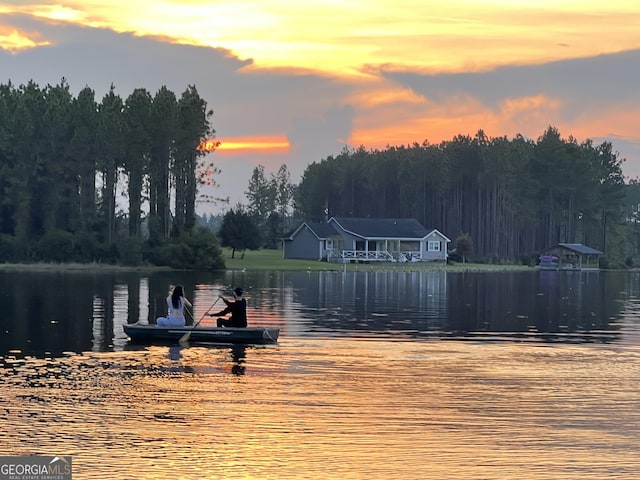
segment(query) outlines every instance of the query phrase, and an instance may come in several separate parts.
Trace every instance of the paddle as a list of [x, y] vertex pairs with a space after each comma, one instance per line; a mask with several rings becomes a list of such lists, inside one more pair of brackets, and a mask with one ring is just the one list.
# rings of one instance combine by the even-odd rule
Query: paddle
[[[216, 305], [219, 299], [220, 298], [217, 298], [214, 303], [210, 306], [202, 317], [196, 322], [192, 328], [179, 339], [179, 343], [182, 345], [183, 344], [188, 343], [189, 340], [192, 332], [207, 315], [212, 308]], [[189, 311], [185, 308], [186, 311], [191, 315]], [[194, 320], [192, 315], [192, 320]]]

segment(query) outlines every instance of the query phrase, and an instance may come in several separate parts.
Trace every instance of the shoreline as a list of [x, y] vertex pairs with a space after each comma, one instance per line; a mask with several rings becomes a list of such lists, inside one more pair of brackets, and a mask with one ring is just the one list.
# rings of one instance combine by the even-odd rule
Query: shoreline
[[[447, 271], [451, 272], [470, 271], [527, 271], [536, 268], [531, 266], [521, 265], [503, 265], [468, 263], [445, 264], [419, 263], [396, 264], [392, 263], [360, 263], [338, 264], [333, 263], [293, 260], [282, 260], [278, 262], [253, 262], [246, 260], [226, 259], [227, 267], [223, 270], [215, 271], [263, 271], [267, 270], [276, 271], [331, 271], [335, 272], [354, 271]], [[0, 263], [0, 271], [33, 271], [50, 272], [54, 271], [77, 272], [86, 272], [90, 271], [103, 272], [151, 272], [174, 271], [193, 271], [162, 266], [155, 266], [151, 265], [133, 266], [93, 263], [53, 263], [39, 262], [37, 263]]]
[[102, 272], [117, 271], [127, 272], [128, 271], [177, 271], [169, 267], [157, 266], [149, 266], [145, 265], [139, 266], [131, 266], [107, 264], [95, 263], [55, 263], [39, 262], [37, 263], [0, 263], [0, 271], [80, 271], [85, 272], [93, 270]]
[[460, 263], [425, 262], [405, 263], [376, 262], [364, 263], [332, 263], [317, 260], [283, 259], [281, 250], [277, 249], [269, 250], [265, 249], [254, 251], [248, 250], [243, 254], [236, 252], [235, 258], [231, 258], [231, 249], [223, 248], [223, 258], [228, 271], [248, 271], [253, 270], [262, 271], [266, 270], [279, 271], [332, 271], [336, 272], [353, 271], [450, 271], [454, 272], [467, 271], [528, 271], [536, 268], [531, 266], [519, 264], [498, 264]]

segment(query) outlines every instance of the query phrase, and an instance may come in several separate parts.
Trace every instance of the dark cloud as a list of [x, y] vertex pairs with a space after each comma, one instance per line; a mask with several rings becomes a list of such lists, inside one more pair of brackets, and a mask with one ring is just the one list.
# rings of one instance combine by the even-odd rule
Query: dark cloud
[[622, 168], [624, 175], [630, 179], [640, 179], [640, 162], [636, 161], [640, 158], [640, 140], [627, 139], [613, 134], [612, 134], [601, 137], [596, 137], [592, 138], [595, 144], [599, 144], [605, 142], [610, 142], [613, 147], [613, 151], [617, 153], [620, 160], [623, 160]]
[[305, 156], [310, 162], [323, 160], [320, 158], [313, 158], [314, 153], [323, 148], [332, 151], [339, 151], [346, 147], [353, 127], [354, 109], [350, 106], [343, 106], [329, 110], [319, 118], [300, 118], [294, 119], [294, 123], [288, 134], [288, 139], [295, 153]]
[[507, 66], [486, 72], [429, 75], [413, 72], [381, 71], [384, 76], [434, 101], [441, 101], [452, 95], [467, 94], [484, 102], [488, 107], [497, 109], [501, 100], [543, 94], [563, 99], [575, 105], [566, 111], [568, 115], [586, 106], [596, 104], [616, 103], [632, 98], [639, 101], [637, 80], [640, 76], [640, 49], [624, 52], [581, 59], [566, 60], [537, 65]]
[[[37, 32], [39, 38], [51, 41], [51, 46], [34, 48], [13, 54], [0, 50], [0, 83], [11, 81], [18, 85], [32, 80], [40, 85], [57, 84], [64, 76], [75, 93], [87, 86], [95, 90], [99, 100], [114, 83], [117, 93], [126, 98], [135, 88], [145, 88], [153, 94], [164, 84], [178, 95], [189, 85], [195, 85], [214, 113], [213, 123], [219, 137], [286, 136], [292, 145], [292, 151], [277, 159], [271, 154], [244, 154], [235, 159], [216, 157], [223, 172], [219, 181], [222, 186], [215, 196], [231, 196], [232, 204], [241, 200], [253, 165], [270, 163], [274, 169], [285, 162], [296, 182], [308, 164], [339, 153], [350, 139], [356, 115], [370, 114], [387, 121], [386, 115], [398, 114], [420, 116], [422, 105], [416, 103], [372, 111], [365, 106], [355, 107], [344, 103], [354, 93], [365, 98], [356, 80], [348, 81], [313, 72], [281, 68], [267, 70], [256, 67], [252, 60], [239, 58], [227, 50], [172, 44], [165, 39], [136, 36], [132, 34], [40, 20], [29, 16], [2, 15], [0, 22], [13, 25], [25, 32]], [[368, 66], [369, 80], [377, 73], [381, 78], [409, 88], [430, 100], [424, 105], [435, 105], [441, 118], [451, 97], [469, 97], [498, 112], [504, 99], [543, 95], [562, 100], [561, 119], [567, 121], [597, 114], [598, 108], [640, 106], [640, 95], [636, 85], [640, 72], [640, 49], [616, 54], [536, 65], [502, 67], [488, 72], [432, 75]], [[635, 139], [617, 139], [614, 132], [609, 137], [624, 156], [640, 159], [640, 152]], [[533, 123], [525, 111], [523, 119], [515, 115], [511, 120], [523, 125]], [[547, 120], [542, 111], [542, 125], [555, 124], [556, 118]]]
[[14, 23], [28, 30], [36, 29], [53, 45], [26, 50], [14, 55], [3, 52], [0, 61], [2, 76], [9, 78], [15, 83], [22, 83], [32, 79], [40, 84], [56, 83], [64, 76], [73, 88], [79, 90], [87, 85], [104, 94], [113, 82], [120, 95], [126, 95], [136, 88], [146, 88], [153, 92], [164, 85], [180, 93], [187, 85], [195, 84], [199, 87], [206, 80], [206, 87], [219, 88], [228, 83], [237, 71], [250, 63], [234, 57], [224, 50], [171, 44], [148, 37], [137, 37], [131, 34], [119, 34], [111, 31], [63, 24], [37, 23], [32, 19], [18, 17]]
[[[114, 85], [118, 94], [125, 98], [136, 88], [145, 88], [153, 94], [164, 85], [179, 96], [189, 85], [195, 85], [214, 113], [213, 124], [218, 138], [275, 135], [288, 136], [294, 145], [293, 153], [286, 154], [278, 164], [287, 163], [296, 182], [308, 163], [339, 152], [344, 146], [340, 141], [350, 137], [354, 110], [342, 106], [342, 99], [352, 87], [346, 83], [310, 72], [284, 69], [255, 69], [251, 59], [241, 59], [226, 50], [168, 43], [166, 39], [136, 36], [132, 34], [39, 20], [28, 16], [0, 16], [0, 23], [12, 25], [26, 32], [34, 32], [52, 44], [13, 54], [0, 50], [0, 83], [24, 84], [32, 80], [41, 86], [58, 84], [64, 77], [75, 94], [87, 85], [95, 91], [98, 100]], [[258, 154], [238, 157], [235, 161], [219, 160], [223, 173], [219, 181], [222, 186], [214, 196], [232, 195], [232, 204], [240, 200], [253, 167], [263, 160], [275, 163], [269, 154], [262, 158]]]
[[[112, 82], [119, 94], [125, 97], [136, 88], [145, 88], [153, 93], [165, 85], [179, 95], [188, 85], [195, 85], [223, 124], [229, 124], [228, 135], [252, 135], [251, 126], [261, 131], [282, 132], [291, 122], [291, 118], [306, 110], [315, 115], [319, 107], [323, 112], [336, 105], [336, 98], [347, 89], [319, 75], [282, 70], [268, 71], [254, 69], [246, 70], [254, 63], [248, 59], [239, 59], [226, 50], [167, 43], [165, 39], [139, 37], [126, 33], [120, 34], [107, 30], [37, 21], [24, 15], [1, 19], [27, 31], [38, 31], [51, 42], [51, 46], [29, 49], [14, 55], [0, 50], [0, 81], [21, 84], [32, 80], [41, 85], [58, 83], [64, 76], [75, 92], [87, 86], [93, 88], [99, 97], [107, 92]], [[331, 90], [331, 98], [325, 95]]]

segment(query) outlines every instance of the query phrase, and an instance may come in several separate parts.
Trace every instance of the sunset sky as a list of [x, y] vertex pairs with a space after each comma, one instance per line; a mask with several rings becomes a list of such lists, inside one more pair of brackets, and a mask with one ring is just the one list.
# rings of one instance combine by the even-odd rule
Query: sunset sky
[[[99, 102], [112, 83], [124, 99], [137, 87], [147, 88], [153, 95], [164, 84], [178, 95], [193, 83], [214, 112], [213, 123], [220, 146], [211, 159], [222, 172], [216, 179], [220, 186], [207, 194], [231, 198], [231, 204], [246, 202], [244, 194], [254, 166], [263, 165], [269, 174], [286, 162], [296, 184], [308, 164], [339, 153], [345, 146], [373, 148], [427, 141], [435, 143], [482, 129], [490, 136], [523, 135], [536, 140], [550, 124], [558, 128], [563, 136], [610, 142], [626, 161], [622, 168], [631, 179], [640, 175], [640, 3], [636, 0], [591, 1], [587, 0], [441, 0], [348, 0], [340, 1], [80, 0], [0, 0], [0, 82], [57, 84], [64, 76], [75, 94], [87, 85], [95, 90]], [[221, 206], [201, 206], [201, 211], [220, 211]]]

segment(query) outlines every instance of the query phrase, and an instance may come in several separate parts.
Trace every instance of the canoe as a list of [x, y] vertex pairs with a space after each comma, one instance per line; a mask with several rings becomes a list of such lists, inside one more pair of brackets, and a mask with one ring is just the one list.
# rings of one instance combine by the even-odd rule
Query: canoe
[[186, 332], [190, 332], [189, 341], [194, 342], [228, 343], [241, 344], [265, 344], [276, 343], [279, 335], [279, 328], [256, 327], [238, 328], [227, 327], [223, 328], [213, 327], [198, 327], [194, 328], [190, 326], [182, 327], [160, 327], [154, 324], [127, 324], [123, 326], [124, 331], [129, 337], [132, 343], [157, 343], [178, 342]]

